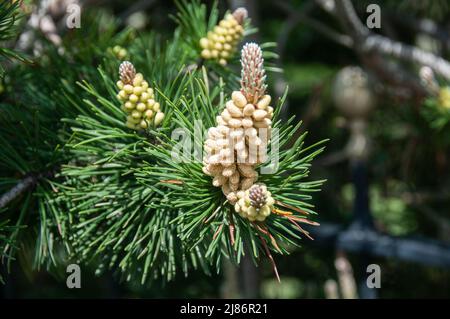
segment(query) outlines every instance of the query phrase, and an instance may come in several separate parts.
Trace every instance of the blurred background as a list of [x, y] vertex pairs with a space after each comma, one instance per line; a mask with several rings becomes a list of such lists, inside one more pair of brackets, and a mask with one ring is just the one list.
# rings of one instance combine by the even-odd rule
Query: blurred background
[[[116, 282], [112, 273], [96, 277], [94, 269], [82, 269], [82, 289], [66, 289], [64, 272], [37, 272], [27, 267], [27, 254], [23, 253], [4, 286], [0, 284], [0, 296], [8, 298], [49, 298], [62, 297], [109, 298], [113, 297], [180, 298], [258, 297], [269, 298], [450, 298], [450, 161], [450, 125], [449, 63], [445, 60], [450, 58], [450, 4], [447, 0], [352, 1], [349, 8], [332, 0], [276, 1], [237, 0], [217, 2], [221, 12], [241, 6], [247, 7], [253, 25], [260, 29], [251, 39], [260, 42], [276, 42], [279, 58], [276, 62], [285, 73], [269, 73], [268, 78], [272, 95], [279, 96], [289, 86], [288, 105], [283, 115], [286, 119], [291, 116], [303, 121], [302, 131], [309, 131], [308, 141], [330, 138], [325, 153], [318, 158], [312, 168], [313, 179], [328, 179], [322, 191], [313, 198], [321, 226], [310, 230], [315, 240], [304, 240], [302, 249], [295, 250], [288, 256], [275, 256], [282, 283], [277, 282], [269, 263], [264, 263], [257, 269], [245, 259], [240, 270], [227, 266], [224, 273], [209, 277], [194, 272], [188, 277], [163, 285], [154, 282], [150, 287]], [[108, 11], [122, 21], [124, 26], [129, 25], [141, 30], [154, 29], [170, 37], [176, 24], [168, 16], [177, 12], [173, 2], [152, 0], [126, 1], [87, 1], [82, 10]], [[379, 266], [381, 288], [373, 289], [367, 288], [368, 268], [372, 263]], [[424, 67], [427, 63], [433, 70]]]

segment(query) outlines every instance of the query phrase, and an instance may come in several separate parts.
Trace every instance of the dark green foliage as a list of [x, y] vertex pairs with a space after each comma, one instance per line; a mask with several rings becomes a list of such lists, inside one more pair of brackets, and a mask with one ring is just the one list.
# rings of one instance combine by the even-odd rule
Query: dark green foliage
[[[69, 31], [63, 38], [62, 47], [58, 48], [41, 38], [43, 49], [33, 68], [18, 65], [10, 72], [8, 84], [8, 96], [2, 100], [0, 116], [0, 146], [4, 151], [0, 156], [1, 188], [2, 194], [31, 177], [30, 185], [3, 209], [0, 216], [0, 245], [3, 260], [8, 263], [14, 259], [20, 246], [34, 248], [34, 266], [57, 267], [71, 261], [93, 266], [99, 274], [108, 270], [116, 271], [124, 280], [145, 284], [157, 278], [170, 282], [179, 273], [186, 275], [192, 269], [201, 269], [209, 275], [211, 267], [217, 273], [222, 267], [222, 257], [228, 257], [237, 265], [245, 254], [250, 254], [257, 263], [266, 255], [273, 261], [271, 251], [284, 254], [299, 243], [303, 231], [298, 223], [311, 223], [304, 214], [313, 214], [310, 192], [317, 192], [323, 181], [307, 182], [311, 160], [324, 149], [319, 143], [309, 147], [304, 146], [305, 134], [293, 141], [300, 126], [276, 120], [275, 125], [280, 131], [280, 167], [274, 174], [260, 177], [273, 192], [274, 198], [292, 211], [292, 215], [272, 215], [265, 224], [251, 223], [236, 214], [219, 189], [212, 186], [211, 179], [202, 172], [201, 154], [196, 155], [200, 160], [176, 164], [170, 155], [177, 142], [171, 135], [176, 128], [184, 128], [192, 138], [197, 129], [204, 131], [215, 124], [215, 117], [224, 106], [225, 100], [239, 85], [239, 56], [232, 59], [229, 67], [223, 67], [212, 61], [199, 61], [198, 40], [218, 21], [218, 12], [214, 4], [210, 17], [206, 17], [206, 7], [197, 2], [190, 4], [183, 2], [178, 5], [180, 12], [175, 18], [179, 25], [170, 39], [151, 33], [138, 35], [132, 30], [116, 31], [116, 21], [107, 15], [87, 13], [83, 18], [93, 27]], [[137, 132], [126, 128], [125, 115], [117, 98], [118, 67], [121, 62], [111, 49], [116, 45], [126, 48], [128, 58], [153, 88], [165, 117], [160, 127]], [[192, 143], [201, 148], [204, 140], [195, 138]], [[265, 58], [273, 59], [277, 55], [265, 50]], [[276, 115], [282, 107], [286, 95], [277, 104]], [[261, 45], [263, 49], [275, 47], [272, 42]], [[246, 32], [255, 32], [246, 21]], [[278, 71], [269, 64], [268, 71]]]
[[[76, 81], [87, 80], [94, 83], [101, 79], [92, 63], [94, 59], [101, 60], [107, 53], [108, 46], [124, 39], [124, 33], [115, 33], [111, 31], [95, 35], [104, 42], [91, 40], [99, 45], [80, 52], [80, 38], [71, 37], [72, 43], [65, 43], [66, 49], [63, 56], [56, 47], [40, 37], [44, 47], [42, 55], [31, 68], [27, 65], [18, 65], [8, 73], [7, 93], [2, 101], [0, 116], [0, 146], [4, 151], [0, 157], [0, 187], [2, 194], [31, 176], [33, 181], [23, 194], [12, 201], [1, 217], [17, 227], [14, 236], [9, 236], [10, 240], [20, 240], [22, 234], [24, 229], [29, 232], [34, 232], [34, 226], [38, 226], [35, 256], [35, 266], [58, 263], [53, 252], [62, 243], [59, 238], [63, 229], [56, 215], [59, 211], [53, 206], [52, 199], [55, 191], [61, 164], [70, 161], [72, 155], [63, 147], [70, 135], [69, 126], [63, 119], [73, 119], [79, 114], [87, 114], [90, 110], [82, 107], [83, 90], [76, 85]], [[3, 260], [12, 258], [15, 254], [2, 249]], [[89, 15], [94, 23], [104, 21], [96, 15]], [[115, 28], [114, 24], [103, 23], [102, 27], [110, 30]], [[113, 59], [110, 63], [117, 64]]]
[[19, 53], [4, 46], [7, 41], [12, 40], [16, 37], [17, 33], [16, 32], [17, 24], [20, 20], [21, 14], [19, 13], [20, 1], [14, 1], [2, 0], [0, 4], [0, 42], [2, 43], [0, 49], [0, 78], [3, 78], [5, 71], [3, 65], [3, 60], [10, 60], [14, 59], [23, 62], [31, 62], [25, 56]]

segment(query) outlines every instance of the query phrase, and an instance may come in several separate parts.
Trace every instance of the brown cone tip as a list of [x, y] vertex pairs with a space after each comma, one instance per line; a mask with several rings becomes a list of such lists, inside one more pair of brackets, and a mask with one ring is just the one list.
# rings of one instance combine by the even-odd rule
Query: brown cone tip
[[265, 83], [266, 77], [263, 64], [264, 60], [262, 56], [262, 49], [255, 43], [245, 43], [241, 52], [241, 91], [250, 103], [257, 103], [260, 97], [264, 96], [267, 86]]
[[249, 197], [251, 205], [252, 206], [256, 208], [260, 208], [264, 205], [266, 204], [267, 197], [263, 189], [260, 184], [254, 184], [249, 190]]
[[128, 61], [125, 61], [120, 64], [119, 68], [119, 72], [120, 80], [125, 84], [131, 84], [136, 74], [136, 70], [132, 63]]
[[242, 25], [244, 21], [248, 16], [248, 14], [247, 9], [246, 9], [243, 7], [238, 7], [232, 14], [233, 16], [240, 25]]

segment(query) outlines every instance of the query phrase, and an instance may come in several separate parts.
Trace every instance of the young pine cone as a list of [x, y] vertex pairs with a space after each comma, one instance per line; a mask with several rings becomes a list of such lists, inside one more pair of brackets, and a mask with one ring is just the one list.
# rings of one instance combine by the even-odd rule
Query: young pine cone
[[235, 205], [235, 211], [240, 214], [241, 217], [249, 219], [251, 221], [264, 221], [270, 214], [273, 208], [275, 202], [270, 193], [265, 185], [261, 184], [256, 184], [252, 186], [252, 187], [245, 191], [241, 191], [237, 193], [239, 199]]
[[213, 177], [213, 186], [221, 187], [229, 202], [234, 205], [238, 199], [237, 193], [248, 189], [257, 181], [258, 175], [254, 167], [266, 161], [267, 149], [271, 133], [271, 121], [274, 109], [269, 105], [272, 98], [268, 95], [264, 95], [266, 87], [265, 82], [265, 75], [261, 50], [257, 44], [251, 43], [244, 46], [241, 60], [242, 68], [241, 91], [234, 91], [224, 110], [216, 119], [217, 126], [209, 129], [208, 138], [205, 143], [205, 154], [203, 172]]
[[146, 129], [149, 125], [158, 126], [164, 118], [164, 114], [160, 109], [160, 104], [154, 100], [154, 90], [148, 86], [148, 82], [145, 81], [141, 73], [137, 73], [133, 65], [129, 61], [125, 61], [120, 65], [119, 70], [120, 79], [117, 83], [117, 86], [120, 90], [117, 96], [122, 103], [122, 109], [128, 114], [126, 123], [127, 127], [135, 130]]
[[118, 45], [115, 45], [111, 50], [111, 51], [116, 58], [120, 60], [124, 60], [128, 55], [128, 51], [124, 48]]
[[222, 65], [226, 65], [228, 60], [236, 50], [237, 45], [242, 38], [244, 32], [243, 23], [248, 14], [245, 8], [239, 8], [232, 14], [227, 14], [224, 19], [220, 21], [213, 31], [209, 31], [206, 37], [200, 39], [200, 45], [202, 49], [201, 54], [202, 58], [207, 59], [215, 59]]
[[271, 119], [273, 115], [273, 109], [269, 104], [271, 99], [269, 95], [263, 96], [256, 105], [248, 103], [241, 91], [234, 91], [231, 100], [226, 103], [226, 107], [216, 119], [218, 126], [209, 129], [208, 138], [205, 143], [206, 155], [204, 159], [204, 172], [214, 177], [213, 186], [221, 187], [228, 200], [233, 204], [238, 200], [237, 191], [249, 189], [257, 181], [258, 175], [254, 167], [258, 164], [265, 162], [271, 130]]

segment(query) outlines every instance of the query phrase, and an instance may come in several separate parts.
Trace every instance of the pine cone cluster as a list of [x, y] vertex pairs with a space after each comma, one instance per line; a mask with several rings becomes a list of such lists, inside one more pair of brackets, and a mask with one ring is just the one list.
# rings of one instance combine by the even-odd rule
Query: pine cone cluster
[[[231, 204], [235, 204], [238, 199], [237, 193], [248, 189], [257, 181], [258, 177], [255, 166], [266, 161], [267, 149], [271, 133], [271, 121], [273, 114], [273, 108], [269, 105], [272, 98], [268, 95], [263, 95], [259, 100], [255, 100], [253, 96], [245, 96], [244, 92], [248, 91], [248, 87], [243, 88], [239, 91], [234, 91], [224, 110], [216, 119], [217, 126], [209, 129], [207, 139], [205, 143], [204, 173], [213, 177], [213, 186], [220, 187]], [[251, 60], [253, 66], [262, 69], [262, 54], [259, 49], [260, 56], [256, 59], [258, 63], [254, 65], [255, 59]], [[242, 54], [247, 56], [249, 46], [245, 45]], [[263, 80], [250, 85], [264, 86]], [[252, 72], [251, 67], [245, 69]], [[258, 92], [264, 92], [261, 87]], [[248, 56], [244, 61], [249, 61]], [[248, 97], [252, 98], [251, 102]]]
[[119, 70], [120, 80], [117, 82], [117, 86], [120, 90], [118, 94], [118, 98], [122, 103], [122, 109], [128, 114], [126, 123], [127, 127], [136, 130], [145, 129], [152, 125], [156, 127], [161, 123], [164, 118], [164, 114], [160, 109], [160, 104], [155, 101], [154, 91], [153, 90], [144, 79], [142, 73], [137, 73], [133, 65], [129, 61], [125, 61], [120, 65]]
[[239, 8], [232, 14], [227, 14], [212, 31], [209, 31], [206, 37], [200, 39], [200, 45], [202, 49], [201, 56], [205, 59], [215, 59], [222, 65], [226, 65], [227, 61], [236, 50], [237, 45], [242, 38], [244, 32], [243, 23], [248, 14], [245, 8]]
[[235, 211], [240, 214], [241, 217], [249, 219], [251, 221], [264, 221], [270, 214], [273, 208], [275, 202], [270, 193], [265, 185], [261, 184], [256, 184], [252, 186], [252, 187], [245, 191], [240, 191], [237, 193], [238, 199], [237, 203], [235, 205]]

